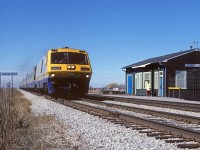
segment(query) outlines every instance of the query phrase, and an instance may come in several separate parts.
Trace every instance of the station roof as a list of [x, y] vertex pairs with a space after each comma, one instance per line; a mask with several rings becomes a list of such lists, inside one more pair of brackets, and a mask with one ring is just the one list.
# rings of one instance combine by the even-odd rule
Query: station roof
[[155, 63], [159, 63], [166, 62], [171, 59], [178, 57], [182, 55], [184, 55], [191, 52], [198, 50], [196, 49], [191, 49], [193, 50], [189, 49], [191, 50], [182, 51], [178, 52], [165, 55], [158, 57], [150, 58], [136, 63], [122, 67], [122, 69], [130, 68], [134, 68], [145, 67], [147, 65]]

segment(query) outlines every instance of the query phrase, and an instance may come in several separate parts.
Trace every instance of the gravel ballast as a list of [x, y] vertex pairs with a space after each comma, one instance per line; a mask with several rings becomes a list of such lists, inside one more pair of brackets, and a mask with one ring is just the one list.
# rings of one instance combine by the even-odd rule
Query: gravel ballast
[[126, 128], [120, 125], [115, 124], [108, 121], [88, 114], [68, 107], [46, 99], [42, 97], [34, 95], [24, 91], [20, 91], [25, 95], [23, 96], [32, 102], [31, 110], [34, 115], [53, 115], [59, 120], [63, 122], [67, 129], [65, 135], [69, 137], [70, 142], [77, 146], [81, 150], [90, 150], [88, 149], [97, 150], [139, 150], [143, 149], [160, 150], [170, 150], [178, 149], [175, 144], [169, 144], [162, 140], [157, 140], [153, 137], [147, 137], [146, 134], [142, 134], [135, 130], [131, 130], [130, 128]]

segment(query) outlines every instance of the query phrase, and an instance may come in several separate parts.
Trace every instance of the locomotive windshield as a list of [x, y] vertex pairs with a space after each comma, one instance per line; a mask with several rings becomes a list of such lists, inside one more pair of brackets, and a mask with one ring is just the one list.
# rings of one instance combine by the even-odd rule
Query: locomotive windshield
[[79, 64], [88, 65], [88, 61], [87, 56], [88, 55], [80, 53], [66, 52], [55, 52], [57, 53], [52, 53], [51, 56], [51, 64]]

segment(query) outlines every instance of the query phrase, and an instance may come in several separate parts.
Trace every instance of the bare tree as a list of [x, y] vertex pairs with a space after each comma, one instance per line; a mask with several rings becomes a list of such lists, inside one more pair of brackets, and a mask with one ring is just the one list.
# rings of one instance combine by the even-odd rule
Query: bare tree
[[114, 88], [117, 88], [118, 86], [118, 84], [116, 83], [109, 83], [107, 86], [108, 89], [110, 90]]

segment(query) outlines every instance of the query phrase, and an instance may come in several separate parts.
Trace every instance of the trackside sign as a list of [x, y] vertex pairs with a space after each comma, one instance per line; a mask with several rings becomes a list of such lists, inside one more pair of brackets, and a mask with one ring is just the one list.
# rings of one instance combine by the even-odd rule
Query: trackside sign
[[16, 72], [0, 72], [0, 75], [3, 76], [14, 76], [19, 74]]
[[191, 67], [195, 68], [199, 68], [200, 66], [200, 64], [185, 64], [185, 67], [190, 67], [193, 68]]

